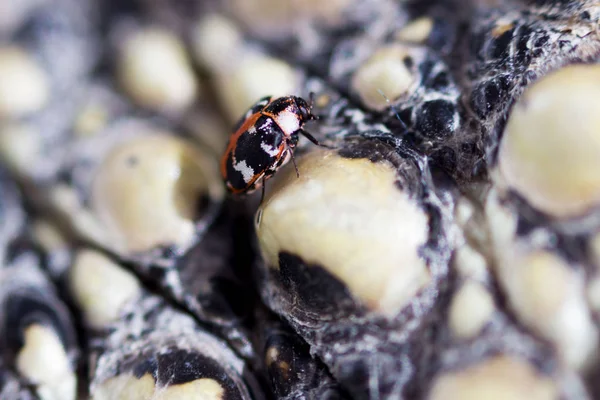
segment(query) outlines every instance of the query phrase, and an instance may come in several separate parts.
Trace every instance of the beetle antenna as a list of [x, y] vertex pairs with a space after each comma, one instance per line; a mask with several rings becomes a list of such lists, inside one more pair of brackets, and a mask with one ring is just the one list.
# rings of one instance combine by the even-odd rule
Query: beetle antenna
[[303, 130], [300, 130], [299, 132], [310, 141], [314, 144], [318, 146], [331, 149], [333, 147], [324, 144], [320, 142], [310, 134], [307, 132]]
[[385, 99], [388, 105], [394, 112], [398, 120], [402, 125], [403, 129], [407, 130], [408, 128], [405, 123], [401, 118], [398, 111], [395, 106], [391, 102], [381, 89], [377, 89], [378, 93]]
[[307, 132], [303, 130], [300, 130], [299, 132], [308, 139], [314, 144], [318, 146], [322, 146], [322, 144], [315, 138], [310, 134]]

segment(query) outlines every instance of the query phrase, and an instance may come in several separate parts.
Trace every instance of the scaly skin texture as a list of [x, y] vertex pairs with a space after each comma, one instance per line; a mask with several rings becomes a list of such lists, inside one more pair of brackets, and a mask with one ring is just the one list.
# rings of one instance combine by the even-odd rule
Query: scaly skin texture
[[[578, 151], [598, 151], [596, 136], [567, 121], [548, 126], [529, 119], [536, 83], [571, 64], [597, 64], [600, 59], [600, 6], [592, 0], [333, 0], [240, 0], [10, 1], [0, 21], [0, 57], [16, 54], [1, 46], [14, 45], [28, 67], [10, 68], [0, 61], [0, 398], [51, 398], [48, 393], [79, 393], [81, 398], [115, 398], [128, 392], [168, 399], [185, 394], [217, 399], [424, 398], [593, 399], [600, 395], [597, 379], [600, 300], [600, 206], [593, 196], [567, 208], [538, 208], [536, 185], [514, 187], [515, 177], [569, 185], [569, 178], [553, 179], [555, 171], [573, 173]], [[218, 164], [241, 113], [263, 96], [312, 98], [315, 119], [302, 127], [326, 147], [317, 147], [301, 136], [294, 153], [300, 178], [291, 162], [278, 169], [266, 185], [265, 200], [259, 205], [260, 193], [241, 198], [226, 194]], [[564, 167], [520, 175], [505, 156], [546, 158], [572, 136]], [[596, 121], [586, 113], [597, 100], [590, 82], [590, 97], [578, 109], [577, 121]], [[534, 152], [520, 135], [544, 125]], [[593, 194], [595, 181], [572, 178]], [[53, 377], [46, 357], [52, 357], [62, 378]], [[541, 104], [554, 112], [543, 117], [561, 119], [562, 110]], [[510, 119], [516, 109], [521, 119]]]
[[598, 29], [600, 18], [600, 10], [594, 1], [571, 2], [537, 1], [528, 6], [522, 5], [519, 10], [509, 5], [505, 7], [479, 9], [473, 19], [474, 23], [469, 36], [465, 40], [465, 51], [464, 67], [460, 76], [466, 87], [464, 101], [469, 107], [478, 122], [482, 125], [483, 137], [488, 163], [494, 165], [494, 157], [507, 115], [513, 102], [520, 96], [525, 88], [543, 76], [563, 66], [574, 63], [591, 63], [596, 62], [600, 53], [600, 40]]

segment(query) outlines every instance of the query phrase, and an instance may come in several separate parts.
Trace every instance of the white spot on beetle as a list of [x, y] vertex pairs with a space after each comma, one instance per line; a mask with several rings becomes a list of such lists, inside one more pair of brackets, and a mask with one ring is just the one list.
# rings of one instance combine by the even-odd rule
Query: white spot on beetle
[[248, 130], [247, 132], [251, 134], [255, 134], [257, 130], [255, 126], [253, 124]]
[[276, 121], [279, 126], [283, 131], [286, 136], [290, 136], [293, 133], [300, 129], [300, 122], [298, 116], [294, 113], [287, 109], [276, 116]]
[[259, 127], [259, 129], [264, 130], [268, 128], [272, 125], [272, 120], [271, 118], [267, 118], [265, 122], [262, 126]]
[[272, 146], [264, 142], [261, 142], [261, 149], [262, 149], [268, 154], [273, 157], [277, 156], [279, 153], [279, 148], [277, 147]]
[[245, 183], [249, 183], [255, 174], [253, 168], [247, 165], [246, 160], [241, 161], [234, 164], [234, 169], [242, 174]]

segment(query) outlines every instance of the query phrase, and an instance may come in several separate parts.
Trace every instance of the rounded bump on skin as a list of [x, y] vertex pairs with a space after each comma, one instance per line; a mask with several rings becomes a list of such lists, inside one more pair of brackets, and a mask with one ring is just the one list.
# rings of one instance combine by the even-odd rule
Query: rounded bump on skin
[[501, 283], [507, 294], [508, 300], [518, 317], [526, 324], [555, 345], [562, 361], [572, 369], [585, 369], [597, 351], [598, 332], [591, 317], [587, 304], [583, 275], [572, 268], [562, 259], [551, 253], [539, 251], [528, 254], [505, 259], [498, 263], [498, 275]]
[[455, 209], [455, 220], [459, 226], [466, 226], [473, 216], [475, 212], [473, 203], [461, 197], [457, 201]]
[[242, 34], [232, 21], [220, 15], [210, 15], [202, 18], [194, 27], [192, 37], [194, 55], [199, 63], [205, 65], [210, 69], [214, 71], [230, 68], [232, 64], [236, 61], [235, 55], [243, 40]]
[[9, 168], [19, 175], [27, 176], [32, 172], [32, 168], [38, 160], [42, 151], [40, 139], [40, 133], [33, 128], [25, 124], [19, 123], [8, 123], [0, 125], [0, 156]]
[[48, 100], [50, 91], [48, 79], [45, 73], [32, 57], [22, 49], [17, 47], [0, 47], [0, 118], [15, 118], [27, 115], [37, 111], [44, 107]]
[[49, 203], [57, 210], [61, 213], [66, 216], [66, 220], [72, 223], [75, 232], [80, 233], [82, 237], [87, 238], [94, 242], [99, 243], [107, 247], [111, 246], [110, 238], [108, 233], [92, 212], [84, 206], [75, 188], [64, 183], [59, 183], [50, 188], [48, 195]]
[[158, 387], [150, 374], [145, 374], [139, 379], [132, 375], [127, 374], [123, 374], [107, 380], [95, 388], [92, 393], [92, 400], [111, 400], [115, 399], [124, 400], [144, 400], [148, 399], [157, 400], [170, 400], [191, 399], [214, 400], [224, 400], [224, 396], [225, 390], [220, 383], [212, 379], [206, 378], [197, 379], [193, 381], [181, 384], [171, 385], [164, 387]]
[[488, 265], [485, 257], [468, 245], [464, 245], [457, 249], [454, 256], [454, 267], [462, 277], [469, 278], [482, 281], [486, 279], [489, 275]]
[[117, 76], [121, 85], [130, 97], [140, 105], [160, 111], [173, 112], [184, 111], [195, 99], [200, 88], [183, 45], [178, 38], [168, 31], [157, 28], [148, 28], [135, 33], [125, 39], [118, 59]]
[[155, 382], [153, 377], [149, 374], [145, 374], [139, 379], [132, 375], [126, 374], [122, 374], [115, 377], [111, 378], [92, 388], [90, 397], [94, 400], [111, 400], [115, 399], [124, 400], [143, 400], [153, 398], [155, 391]]
[[449, 325], [453, 333], [460, 338], [471, 338], [476, 336], [490, 320], [495, 310], [494, 300], [489, 292], [479, 283], [472, 281], [467, 281], [456, 293], [453, 298], [450, 306]]
[[379, 111], [383, 110], [389, 106], [386, 96], [390, 101], [394, 101], [408, 92], [416, 80], [404, 61], [409, 54], [407, 48], [401, 45], [394, 45], [381, 48], [376, 52], [364, 63], [359, 68], [352, 77], [351, 86], [354, 92], [358, 94], [363, 104], [372, 109]]
[[396, 35], [396, 39], [400, 41], [420, 44], [425, 42], [429, 36], [433, 28], [434, 22], [430, 17], [420, 17], [409, 23], [402, 28]]
[[319, 149], [296, 159], [300, 176], [297, 178], [294, 168], [289, 166], [278, 173], [258, 213], [263, 214], [256, 228], [260, 246], [265, 260], [270, 267], [278, 268], [280, 252], [284, 251], [300, 257], [304, 262], [321, 266], [343, 283], [356, 298], [369, 307], [387, 315], [394, 315], [412, 299], [430, 280], [430, 274], [425, 263], [419, 256], [419, 249], [428, 239], [428, 217], [409, 196], [396, 186], [396, 169], [386, 162], [375, 162], [362, 158], [353, 159], [340, 157], [335, 151]]
[[265, 354], [265, 363], [267, 367], [272, 366], [270, 365], [278, 361], [279, 355], [279, 351], [276, 346], [272, 346], [267, 349], [267, 350]]
[[214, 202], [225, 196], [216, 162], [191, 143], [170, 135], [162, 134], [154, 134], [129, 140], [119, 145], [110, 152], [97, 172], [93, 186], [93, 197], [92, 201], [95, 213], [107, 228], [113, 238], [113, 242], [121, 246], [120, 250], [127, 252], [143, 252], [159, 246], [177, 245], [185, 247], [191, 244], [194, 238], [199, 203], [202, 196], [207, 195]]
[[237, 121], [256, 100], [268, 95], [275, 98], [289, 95], [296, 92], [299, 85], [299, 76], [292, 66], [281, 60], [262, 55], [252, 55], [243, 59], [234, 71], [217, 76], [217, 83], [222, 101], [232, 121]]
[[172, 385], [162, 390], [155, 395], [156, 400], [173, 400], [198, 398], [205, 400], [224, 400], [224, 395], [225, 391], [220, 383], [212, 379], [206, 378], [202, 378], [184, 384]]
[[233, 14], [253, 31], [263, 35], [282, 34], [289, 31], [291, 27], [303, 25], [317, 20], [322, 23], [335, 24], [342, 20], [343, 12], [352, 4], [354, 0], [332, 0], [328, 1], [312, 0], [299, 1], [295, 0], [229, 0], [229, 7]]
[[427, 398], [431, 400], [447, 400], [451, 399], [472, 400], [484, 399], [489, 400], [554, 400], [558, 398], [558, 390], [550, 377], [543, 377], [529, 363], [505, 356], [498, 356], [460, 370], [442, 373], [433, 382], [432, 388]]
[[46, 252], [51, 253], [57, 251], [67, 250], [69, 245], [67, 239], [64, 234], [56, 225], [49, 221], [44, 219], [36, 220], [32, 225], [32, 234], [36, 241]]
[[101, 328], [118, 319], [124, 306], [141, 293], [140, 283], [135, 276], [99, 252], [91, 250], [79, 250], [76, 255], [69, 273], [69, 287], [78, 305], [82, 309], [87, 323], [93, 328]]
[[517, 219], [513, 212], [502, 205], [500, 200], [498, 191], [492, 188], [485, 199], [485, 215], [489, 228], [491, 240], [498, 255], [504, 254], [504, 249], [513, 244], [514, 239], [517, 229]]
[[536, 209], [559, 218], [573, 217], [583, 214], [590, 208], [599, 204], [600, 195], [600, 145], [600, 65], [573, 65], [565, 67], [542, 78], [527, 89], [512, 110], [499, 148], [498, 165], [501, 176], [508, 186], [522, 196]]
[[77, 116], [73, 125], [73, 130], [75, 134], [81, 137], [90, 137], [104, 129], [109, 121], [109, 113], [105, 108], [98, 104], [88, 104]]
[[497, 38], [501, 37], [503, 34], [509, 31], [515, 27], [514, 23], [511, 19], [507, 18], [499, 18], [501, 19], [497, 20], [495, 26], [491, 32], [492, 36], [492, 37]]
[[223, 107], [232, 123], [237, 122], [240, 117], [259, 99], [266, 96], [271, 96], [275, 98], [297, 93], [300, 83], [301, 74], [285, 61], [244, 47], [240, 31], [232, 22], [225, 18], [217, 15], [212, 15], [204, 18], [196, 25], [193, 38], [196, 59], [211, 73], [213, 82], [219, 95]]
[[31, 325], [24, 330], [24, 343], [16, 358], [16, 367], [20, 374], [36, 385], [36, 390], [42, 399], [53, 399], [76, 400], [76, 377], [70, 363], [69, 358], [58, 336], [51, 329], [41, 325]]

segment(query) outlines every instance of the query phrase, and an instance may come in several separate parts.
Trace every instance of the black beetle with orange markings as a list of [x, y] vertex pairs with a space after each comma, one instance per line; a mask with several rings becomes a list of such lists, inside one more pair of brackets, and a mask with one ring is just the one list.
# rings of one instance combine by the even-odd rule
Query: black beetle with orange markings
[[281, 167], [293, 158], [293, 152], [298, 140], [299, 134], [303, 135], [315, 144], [320, 145], [314, 137], [302, 129], [304, 124], [308, 121], [316, 118], [311, 111], [311, 105], [300, 97], [292, 96], [273, 98], [269, 96], [261, 99], [251, 107], [238, 123], [221, 160], [221, 173], [228, 189], [235, 194], [248, 194], [262, 187], [264, 192], [264, 181], [270, 177]]

